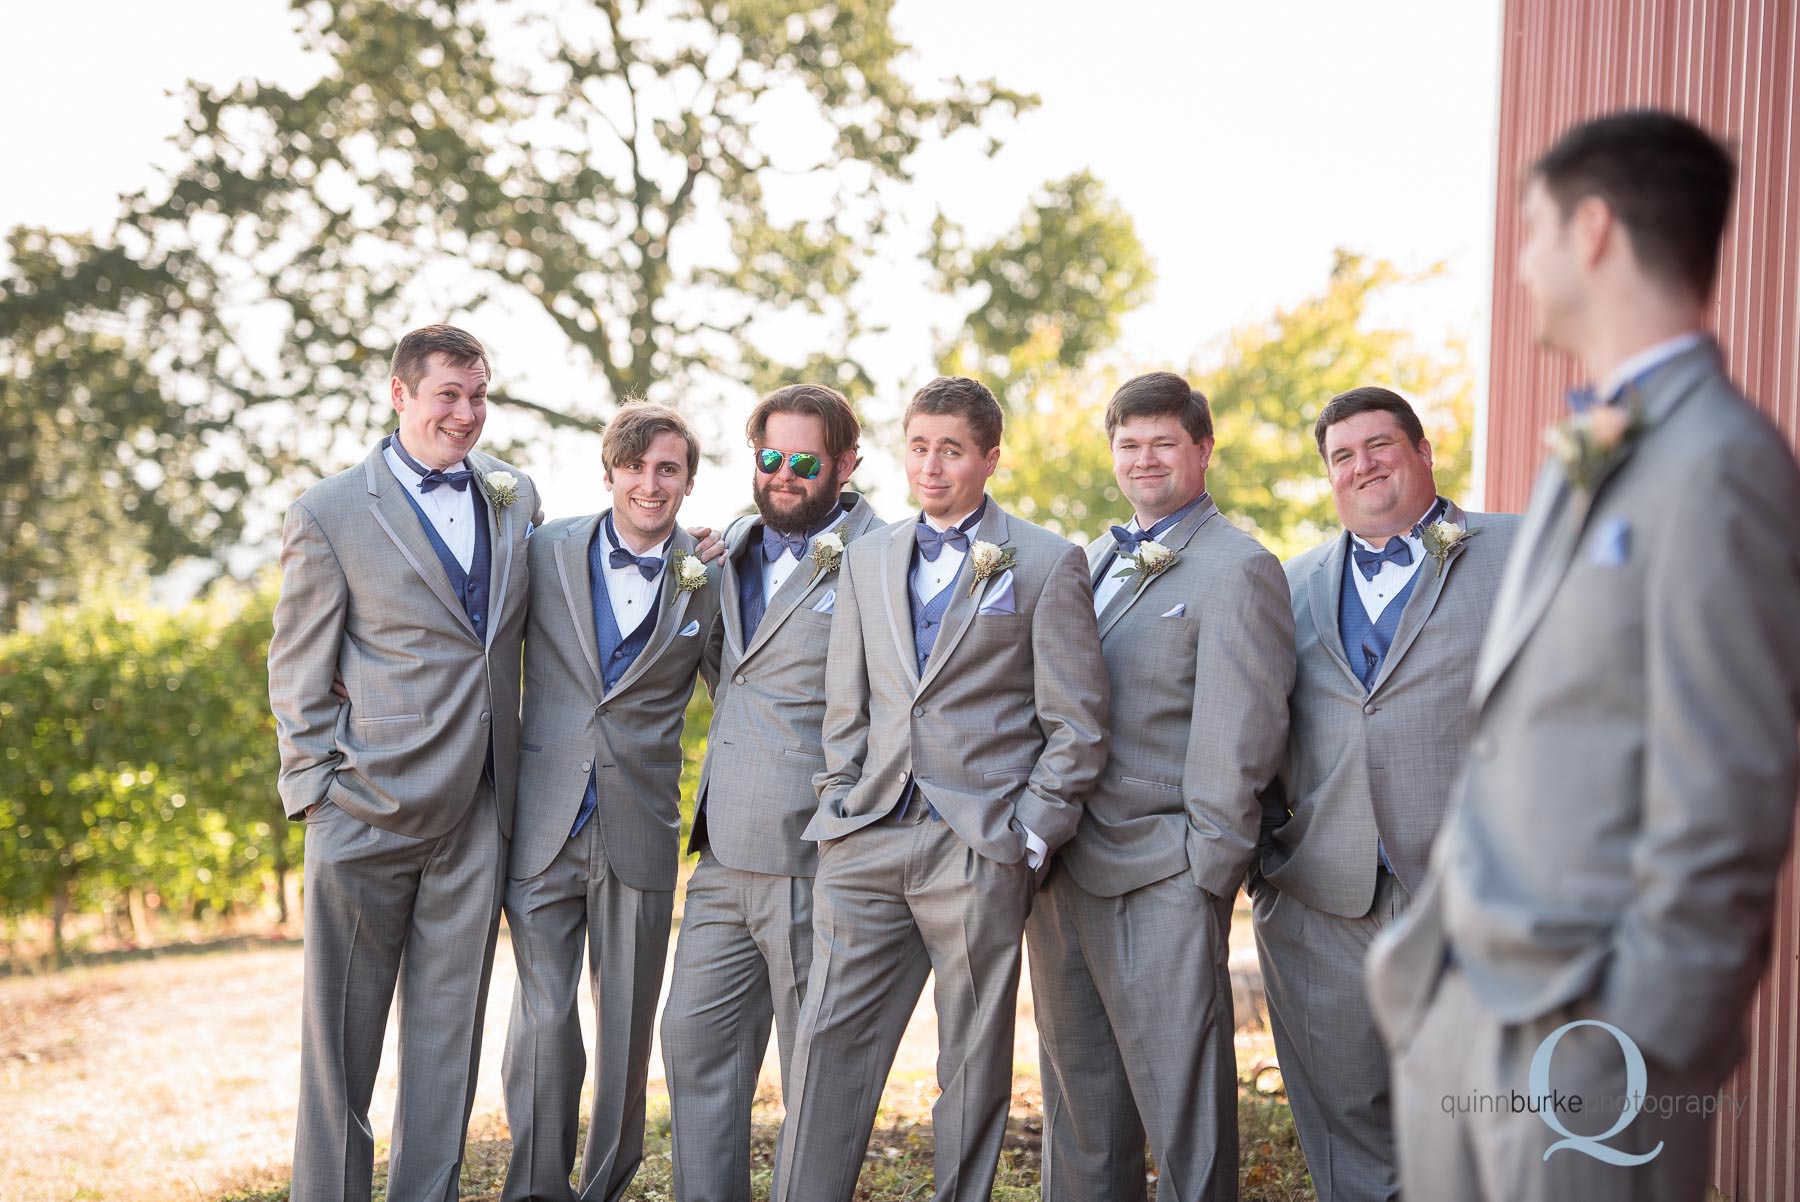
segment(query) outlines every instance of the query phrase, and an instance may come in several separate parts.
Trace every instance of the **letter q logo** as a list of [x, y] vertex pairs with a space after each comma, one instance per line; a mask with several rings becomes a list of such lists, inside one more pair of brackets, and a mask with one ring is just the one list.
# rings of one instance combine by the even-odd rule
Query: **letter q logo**
[[1626, 1072], [1625, 1105], [1621, 1105], [1618, 1119], [1610, 1129], [1600, 1135], [1584, 1135], [1569, 1131], [1551, 1106], [1545, 1106], [1539, 1113], [1545, 1124], [1562, 1137], [1545, 1151], [1543, 1159], [1547, 1161], [1557, 1151], [1571, 1149], [1603, 1162], [1618, 1166], [1638, 1166], [1653, 1160], [1664, 1147], [1662, 1140], [1648, 1153], [1634, 1155], [1609, 1146], [1604, 1142], [1620, 1134], [1639, 1116], [1647, 1085], [1647, 1068], [1640, 1049], [1626, 1033], [1609, 1023], [1592, 1019], [1580, 1019], [1565, 1024], [1547, 1035], [1535, 1052], [1529, 1070], [1529, 1088], [1534, 1098], [1551, 1095], [1550, 1068], [1554, 1049], [1564, 1034], [1578, 1027], [1599, 1027], [1610, 1033], [1618, 1043], [1624, 1056]]

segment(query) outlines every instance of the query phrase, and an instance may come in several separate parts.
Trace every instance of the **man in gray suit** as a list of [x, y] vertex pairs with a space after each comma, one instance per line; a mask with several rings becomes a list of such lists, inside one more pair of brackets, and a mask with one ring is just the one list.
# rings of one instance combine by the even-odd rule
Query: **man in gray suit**
[[280, 796], [289, 819], [305, 819], [305, 956], [301, 1083], [291, 1195], [297, 1202], [369, 1199], [374, 1159], [368, 1111], [395, 986], [400, 996], [400, 1081], [388, 1175], [388, 1197], [454, 1200], [472, 1101], [514, 804], [521, 635], [526, 621], [527, 534], [542, 516], [531, 480], [474, 449], [485, 423], [489, 365], [483, 345], [461, 329], [433, 325], [405, 335], [392, 358], [390, 391], [399, 426], [360, 465], [313, 485], [288, 509], [281, 541], [282, 582], [269, 654], [270, 698], [280, 743]]
[[[822, 384], [793, 384], [764, 396], [747, 421], [756, 515], [738, 520], [726, 533], [719, 620], [714, 623], [709, 654], [719, 661], [718, 682], [690, 849], [701, 856], [687, 887], [671, 990], [662, 1021], [664, 1059], [670, 1087], [674, 1189], [679, 1202], [748, 1202], [750, 1196], [750, 1118], [755, 1088], [773, 1022], [785, 1077], [812, 954], [812, 887], [818, 854], [801, 835], [818, 806], [811, 779], [825, 761], [821, 745], [829, 638], [841, 560], [847, 547], [881, 525], [866, 499], [844, 489], [858, 461], [859, 423], [846, 397]], [[923, 976], [929, 968], [921, 954], [914, 971]]]
[[1315, 433], [1344, 531], [1287, 563], [1298, 658], [1284, 766], [1276, 785], [1266, 792], [1263, 847], [1251, 874], [1255, 931], [1281, 1072], [1320, 1202], [1360, 1202], [1398, 1195], [1387, 1060], [1363, 995], [1363, 969], [1369, 942], [1404, 910], [1422, 878], [1470, 736], [1466, 702], [1495, 590], [1517, 525], [1515, 516], [1464, 512], [1437, 491], [1430, 444], [1411, 405], [1389, 389], [1365, 386], [1333, 397], [1316, 420]]
[[1214, 439], [1207, 400], [1178, 375], [1160, 371], [1129, 380], [1112, 396], [1105, 418], [1118, 484], [1135, 514], [1088, 547], [1091, 585], [1111, 695], [1111, 752], [1075, 833], [1051, 869], [1027, 925], [1044, 1094], [1043, 1194], [1047, 1200], [1132, 1202], [1146, 1197], [1145, 1131], [1158, 1168], [1158, 1198], [1170, 1202], [1236, 1198], [1238, 1183], [1234, 1028], [1227, 958], [1232, 905], [1258, 837], [1258, 793], [1275, 777], [1283, 745], [1295, 659], [1286, 581], [1274, 556], [1220, 515], [1205, 486]]
[[1406, 1193], [1429, 1199], [1700, 1199], [1705, 1187], [1713, 1094], [1740, 1052], [1741, 1014], [1765, 961], [1772, 899], [1793, 824], [1800, 692], [1800, 473], [1783, 439], [1730, 382], [1703, 327], [1735, 173], [1728, 153], [1704, 132], [1674, 115], [1631, 111], [1576, 126], [1535, 165], [1524, 199], [1521, 269], [1544, 343], [1577, 358], [1601, 387], [1551, 436], [1551, 452], [1503, 575], [1474, 682], [1475, 728], [1469, 763], [1415, 906], [1371, 951], [1370, 984], [1376, 1017], [1394, 1055], [1398, 1148]]
[[[675, 410], [638, 402], [622, 409], [605, 430], [601, 454], [614, 506], [605, 513], [550, 522], [531, 540], [531, 612], [524, 650], [525, 687], [516, 826], [504, 900], [519, 972], [503, 1067], [507, 1113], [514, 1143], [503, 1199], [619, 1201], [642, 1160], [649, 1055], [668, 942], [677, 869], [682, 722], [719, 604], [716, 575], [701, 565], [692, 536], [675, 525], [699, 460], [699, 444]], [[579, 1192], [570, 1189], [586, 1055], [576, 1006], [585, 946], [597, 1020], [592, 1103]]]
[[972, 1202], [990, 1195], [1009, 1106], [1020, 942], [1040, 864], [1074, 834], [1083, 801], [1105, 763], [1107, 686], [1082, 554], [1065, 540], [1004, 512], [984, 491], [998, 461], [1003, 415], [991, 392], [972, 379], [937, 378], [916, 393], [906, 412], [904, 466], [922, 515], [866, 536], [849, 548], [839, 576], [830, 644], [818, 810], [803, 836], [819, 843], [812, 966], [789, 1078], [791, 1088], [774, 1197], [789, 1202], [849, 1202], [901, 1031], [889, 1015], [913, 1007], [921, 982], [908, 968], [923, 951], [935, 971], [941, 1095], [934, 1108], [935, 1199]]

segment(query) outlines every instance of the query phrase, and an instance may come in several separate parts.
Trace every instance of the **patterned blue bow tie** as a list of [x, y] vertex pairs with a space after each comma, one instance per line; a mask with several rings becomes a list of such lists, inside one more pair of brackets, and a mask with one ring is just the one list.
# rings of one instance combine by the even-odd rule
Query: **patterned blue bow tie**
[[653, 580], [664, 566], [664, 558], [657, 556], [637, 556], [627, 549], [616, 546], [610, 552], [608, 560], [611, 567], [620, 569], [634, 563], [645, 580]]
[[916, 535], [918, 550], [927, 562], [936, 562], [946, 544], [966, 552], [969, 546], [968, 536], [961, 528], [954, 528], [940, 532], [922, 520], [918, 524]]
[[1116, 543], [1116, 552], [1119, 556], [1128, 558], [1135, 556], [1139, 548], [1143, 543], [1154, 541], [1156, 536], [1152, 531], [1137, 531], [1124, 526], [1116, 525], [1110, 527], [1110, 532]]
[[1372, 581], [1379, 573], [1384, 562], [1391, 561], [1400, 566], [1409, 566], [1413, 561], [1413, 553], [1405, 539], [1397, 536], [1389, 539], [1385, 548], [1379, 551], [1367, 550], [1359, 544], [1352, 543], [1352, 552], [1357, 567], [1366, 580]]
[[790, 553], [796, 561], [803, 557], [808, 539], [803, 533], [783, 533], [771, 530], [765, 526], [762, 532], [762, 547], [765, 560], [772, 562], [777, 561], [784, 552]]

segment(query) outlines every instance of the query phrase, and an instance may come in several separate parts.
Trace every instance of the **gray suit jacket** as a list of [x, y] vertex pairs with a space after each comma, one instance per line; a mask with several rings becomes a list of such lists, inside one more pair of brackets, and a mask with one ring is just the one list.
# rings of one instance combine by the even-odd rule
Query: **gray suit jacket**
[[[401, 485], [377, 446], [361, 464], [314, 484], [291, 506], [285, 519], [280, 557], [282, 580], [269, 652], [270, 699], [280, 746], [279, 794], [290, 819], [327, 798], [348, 814], [379, 828], [415, 838], [434, 838], [457, 828], [476, 798], [492, 735], [497, 809], [502, 833], [511, 832], [518, 737], [519, 649], [525, 622], [527, 525], [542, 518], [535, 486], [522, 472], [476, 451], [466, 457], [478, 474], [508, 469], [518, 478], [519, 500], [502, 509], [485, 500], [492, 556], [485, 646], [472, 625]], [[350, 699], [341, 703], [331, 691], [339, 676]]]
[[[816, 873], [817, 846], [801, 837], [818, 806], [812, 778], [825, 764], [821, 742], [832, 613], [815, 610], [837, 588], [839, 571], [821, 572], [809, 561], [801, 561], [773, 597], [753, 637], [746, 646], [739, 602], [739, 559], [762, 525], [748, 517], [729, 530], [712, 651], [719, 658], [718, 683], [699, 793], [705, 806], [703, 820], [697, 820], [691, 851], [707, 846], [722, 864], [748, 872], [807, 877]], [[843, 517], [835, 527], [847, 546], [881, 524], [865, 498], [845, 493]], [[763, 564], [759, 547], [748, 550], [753, 571]]]
[[[681, 740], [684, 716], [720, 601], [717, 568], [709, 568], [706, 585], [692, 592], [677, 591], [673, 571], [665, 568], [660, 583], [658, 623], [646, 647], [611, 691], [604, 690], [594, 627], [588, 548], [604, 514], [551, 521], [531, 539], [531, 612], [524, 648], [525, 680], [516, 826], [511, 851], [509, 874], [519, 879], [542, 873], [568, 839], [591, 771], [596, 777], [599, 821], [611, 868], [625, 884], [640, 890], [673, 890], [679, 855]], [[669, 547], [691, 554], [696, 542], [678, 526]]]
[[[814, 780], [820, 804], [803, 837], [820, 842], [847, 835], [890, 814], [911, 777], [964, 842], [985, 857], [1005, 864], [1025, 860], [1027, 826], [1053, 850], [1070, 839], [1106, 757], [1108, 687], [1082, 552], [1059, 536], [1007, 513], [991, 497], [974, 539], [995, 543], [1017, 555], [1009, 583], [997, 576], [972, 589], [973, 553], [966, 557], [936, 642], [922, 674], [918, 670], [907, 591], [917, 521], [896, 522], [850, 546], [840, 576], [828, 657], [827, 703], [823, 729], [824, 767]], [[983, 604], [1003, 593], [1010, 582], [1014, 612], [978, 614]]]
[[1259, 876], [1313, 908], [1350, 918], [1367, 914], [1375, 894], [1378, 837], [1397, 877], [1409, 893], [1416, 893], [1424, 876], [1431, 846], [1447, 811], [1473, 726], [1468, 704], [1478, 652], [1518, 521], [1515, 515], [1464, 513], [1451, 503], [1446, 518], [1465, 526], [1470, 535], [1450, 549], [1443, 567], [1426, 557], [1372, 691], [1365, 688], [1341, 645], [1339, 614], [1351, 537], [1347, 532], [1287, 562], [1299, 668], [1290, 702], [1291, 722], [1283, 770], [1275, 787], [1264, 795], [1266, 827]]
[[[1293, 632], [1285, 580], [1275, 556], [1224, 518], [1209, 499], [1158, 540], [1176, 554], [1172, 563], [1138, 588], [1128, 578], [1098, 618], [1111, 695], [1111, 750], [1098, 785], [1088, 799], [1077, 836], [1061, 853], [1061, 863], [1083, 889], [1100, 896], [1117, 896], [1186, 871], [1196, 886], [1222, 898], [1237, 893], [1259, 832], [1258, 792], [1269, 784], [1278, 768], [1287, 724], [1287, 696], [1294, 674]], [[1092, 584], [1128, 565], [1122, 559], [1106, 564], [1116, 545], [1110, 533], [1088, 547]]]
[[1741, 1013], [1764, 962], [1771, 903], [1794, 818], [1800, 712], [1800, 473], [1783, 439], [1729, 383], [1710, 344], [1676, 357], [1652, 373], [1638, 394], [1643, 429], [1591, 494], [1570, 486], [1554, 462], [1543, 472], [1504, 576], [1475, 680], [1476, 730], [1458, 801], [1434, 851], [1430, 874], [1410, 913], [1371, 954], [1371, 995], [1386, 1038], [1398, 1046], [1414, 1028], [1449, 948], [1485, 1007], [1502, 1022], [1527, 1022], [1577, 998], [1632, 1037], [1651, 1059], [1721, 1079], [1736, 1058]]

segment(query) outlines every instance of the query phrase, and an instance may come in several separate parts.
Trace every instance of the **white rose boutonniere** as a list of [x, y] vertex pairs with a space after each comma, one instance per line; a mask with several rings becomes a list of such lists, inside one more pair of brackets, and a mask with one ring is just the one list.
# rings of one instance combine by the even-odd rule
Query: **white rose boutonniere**
[[1594, 406], [1551, 427], [1545, 432], [1545, 444], [1572, 485], [1583, 492], [1592, 492], [1626, 446], [1642, 431], [1641, 417], [1635, 409], [1615, 404]]
[[985, 540], [977, 540], [972, 543], [969, 553], [973, 578], [970, 590], [971, 597], [983, 582], [1015, 566], [1017, 562], [1015, 552]]
[[699, 557], [679, 550], [672, 550], [671, 555], [671, 566], [674, 573], [677, 590], [683, 593], [690, 593], [696, 591], [707, 583], [706, 567]]
[[1154, 540], [1141, 543], [1135, 555], [1125, 557], [1128, 565], [1115, 574], [1115, 580], [1136, 577], [1135, 591], [1141, 591], [1149, 580], [1173, 564], [1177, 557], [1170, 548]]
[[1468, 530], [1448, 520], [1440, 520], [1421, 527], [1420, 536], [1427, 554], [1436, 562], [1439, 577], [1444, 572], [1451, 550], [1479, 532]]
[[493, 505], [498, 509], [503, 509], [513, 504], [519, 499], [518, 480], [511, 472], [497, 469], [482, 476], [483, 487]]
[[835, 529], [819, 535], [813, 541], [810, 557], [815, 569], [813, 577], [814, 581], [824, 574], [835, 571], [841, 566], [845, 545], [841, 534]]

